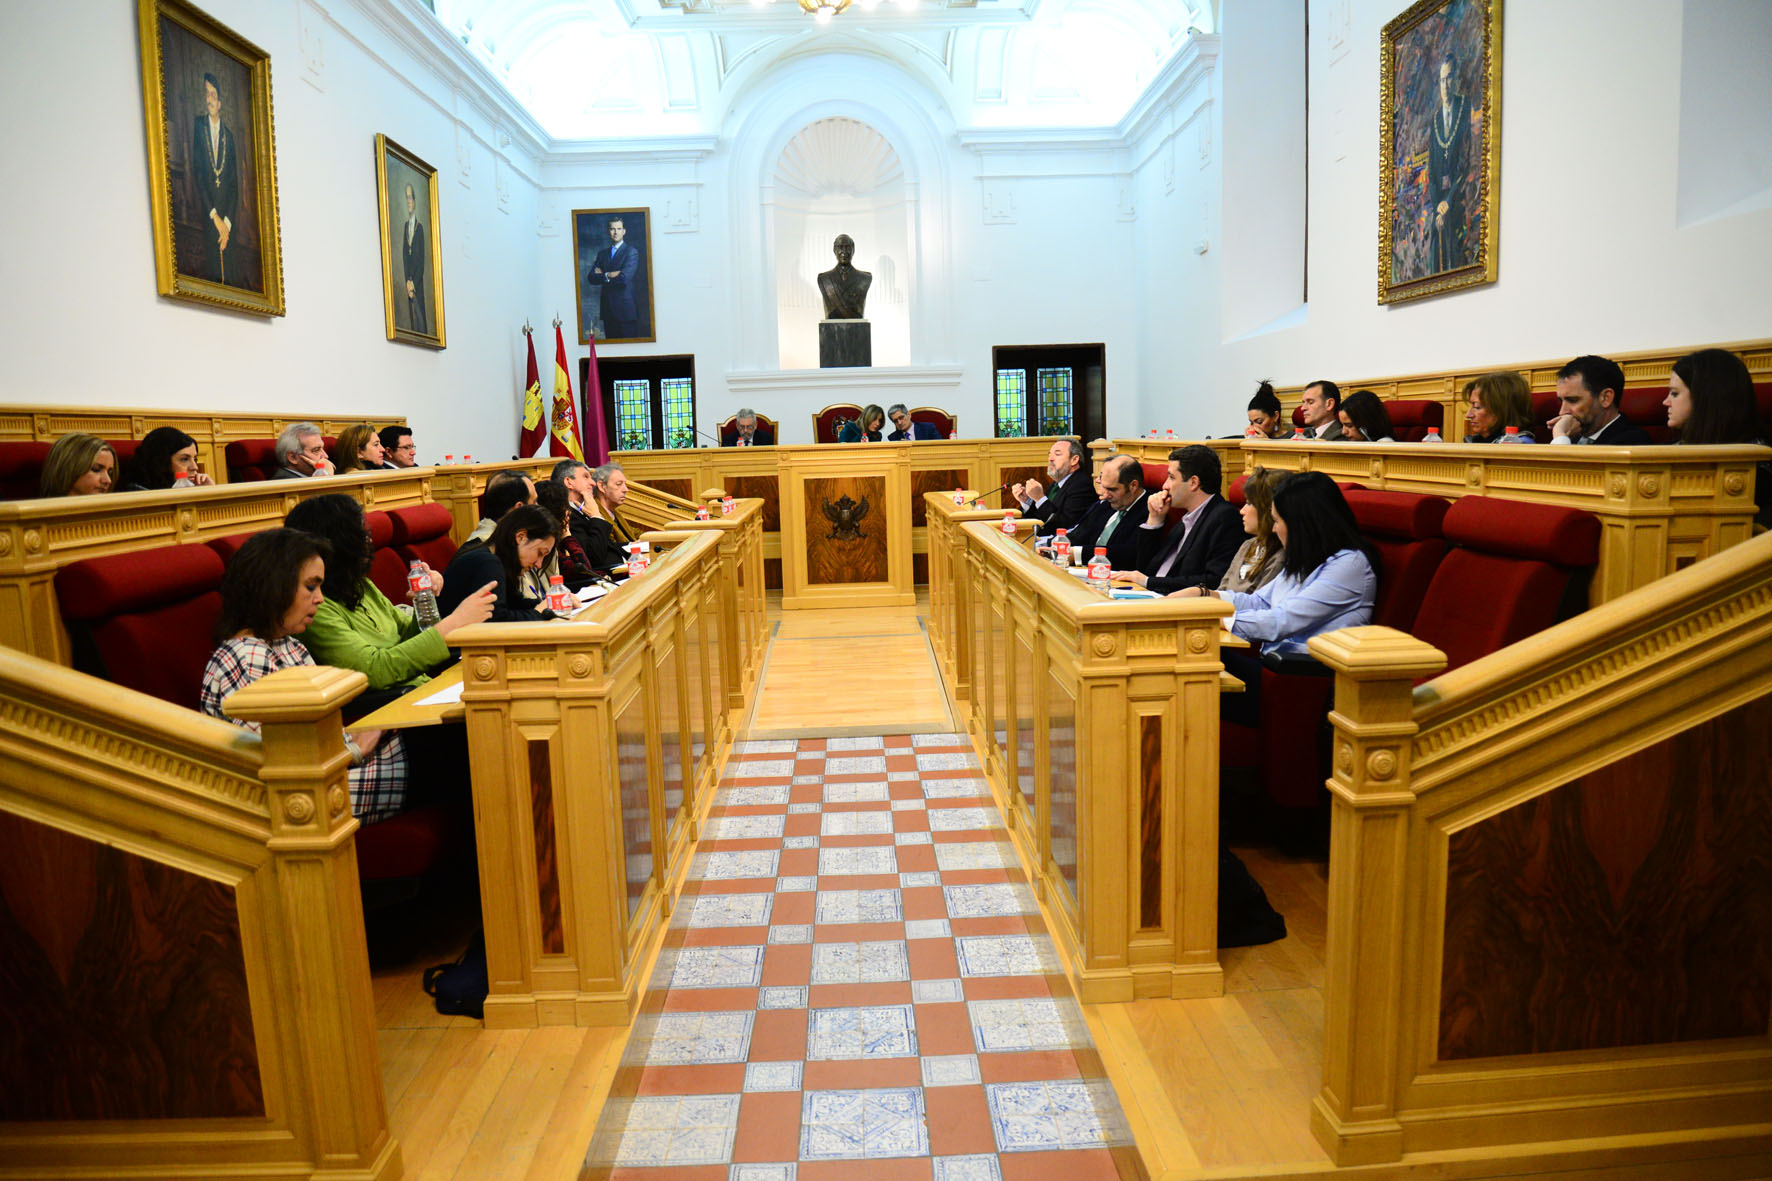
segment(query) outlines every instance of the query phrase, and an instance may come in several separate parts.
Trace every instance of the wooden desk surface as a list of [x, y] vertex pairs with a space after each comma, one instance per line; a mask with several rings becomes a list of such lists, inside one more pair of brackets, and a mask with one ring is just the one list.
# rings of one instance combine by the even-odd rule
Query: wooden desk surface
[[459, 698], [449, 703], [421, 706], [418, 702], [437, 693], [461, 684], [464, 675], [458, 663], [444, 672], [346, 727], [350, 731], [374, 729], [406, 728], [436, 725], [449, 721], [458, 721], [465, 715], [465, 707]]

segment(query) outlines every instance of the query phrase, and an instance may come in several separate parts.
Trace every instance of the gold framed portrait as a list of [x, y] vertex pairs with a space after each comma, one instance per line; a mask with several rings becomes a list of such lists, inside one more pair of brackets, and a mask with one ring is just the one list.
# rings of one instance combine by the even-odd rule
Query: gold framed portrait
[[258, 315], [284, 315], [269, 55], [183, 0], [137, 0], [157, 286], [160, 294]]
[[378, 198], [385, 325], [388, 339], [439, 349], [446, 348], [439, 220], [439, 193], [435, 169], [379, 132], [375, 138], [376, 181]]
[[1380, 221], [1377, 300], [1382, 304], [1402, 302], [1495, 282], [1498, 274], [1501, 45], [1502, 0], [1420, 0], [1386, 25], [1381, 32]]

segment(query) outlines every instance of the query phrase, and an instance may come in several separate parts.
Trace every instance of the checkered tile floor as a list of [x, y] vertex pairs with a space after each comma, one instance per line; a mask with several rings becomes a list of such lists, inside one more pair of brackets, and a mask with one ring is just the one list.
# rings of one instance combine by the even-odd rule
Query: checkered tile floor
[[1134, 1177], [1144, 1171], [978, 767], [963, 736], [933, 735], [740, 742], [718, 795], [628, 1048], [586, 1159], [585, 1176], [720, 1181], [807, 1181], [834, 1178], [1000, 1181]]

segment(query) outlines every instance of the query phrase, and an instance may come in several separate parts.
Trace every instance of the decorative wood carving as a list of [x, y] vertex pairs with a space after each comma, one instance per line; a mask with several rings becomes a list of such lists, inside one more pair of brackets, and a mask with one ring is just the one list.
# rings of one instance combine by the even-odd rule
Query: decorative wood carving
[[[807, 573], [809, 584], [839, 584], [883, 582], [887, 580], [887, 528], [885, 502], [886, 479], [872, 476], [811, 479], [804, 481]], [[856, 503], [866, 501], [871, 510], [869, 516], [859, 521], [860, 538], [831, 537], [838, 530], [826, 516], [826, 505], [837, 505], [846, 496]]]

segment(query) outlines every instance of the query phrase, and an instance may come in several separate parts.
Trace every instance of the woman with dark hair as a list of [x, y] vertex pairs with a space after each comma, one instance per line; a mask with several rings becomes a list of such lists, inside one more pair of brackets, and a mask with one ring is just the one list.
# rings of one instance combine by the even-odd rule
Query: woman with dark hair
[[838, 442], [845, 443], [856, 443], [866, 441], [877, 442], [882, 440], [882, 429], [885, 422], [885, 412], [880, 406], [871, 404], [863, 408], [859, 420], [846, 422], [839, 433]]
[[1338, 408], [1338, 415], [1343, 428], [1342, 437], [1345, 441], [1395, 442], [1388, 412], [1376, 394], [1369, 390], [1358, 390], [1346, 397]]
[[143, 437], [127, 467], [121, 491], [159, 490], [181, 487], [213, 485], [212, 478], [198, 469], [196, 440], [176, 428], [168, 426], [153, 429]]
[[110, 444], [100, 437], [85, 432], [70, 432], [57, 439], [45, 459], [40, 478], [41, 496], [48, 497], [99, 494], [110, 492], [117, 474], [116, 454]]
[[1288, 437], [1290, 433], [1285, 426], [1281, 404], [1270, 382], [1262, 379], [1255, 394], [1251, 399], [1247, 408], [1248, 425], [1244, 437], [1278, 439]]
[[[1673, 364], [1665, 406], [1668, 412], [1668, 426], [1678, 432], [1678, 443], [1692, 445], [1749, 444], [1767, 446], [1767, 431], [1759, 413], [1752, 376], [1742, 358], [1726, 349], [1710, 348], [1690, 353]], [[1772, 460], [1757, 464], [1756, 491], [1757, 523], [1764, 527], [1772, 522]]]
[[1535, 443], [1530, 388], [1524, 376], [1514, 371], [1497, 371], [1476, 377], [1465, 385], [1463, 392], [1468, 404], [1465, 420], [1464, 443], [1494, 443], [1503, 439], [1509, 426], [1518, 428], [1517, 440], [1522, 443]]
[[358, 470], [382, 470], [385, 450], [375, 429], [366, 423], [347, 427], [340, 434], [333, 450], [334, 474], [342, 474]]
[[1219, 590], [1246, 592], [1257, 590], [1273, 580], [1280, 573], [1285, 551], [1273, 531], [1273, 489], [1286, 474], [1257, 465], [1245, 479], [1243, 489], [1245, 502], [1240, 511], [1243, 527], [1249, 536], [1236, 553], [1219, 586]]
[[[330, 550], [324, 541], [295, 529], [275, 528], [251, 536], [229, 563], [221, 586], [222, 608], [216, 629], [217, 646], [205, 667], [199, 704], [203, 713], [257, 731], [260, 724], [233, 718], [224, 711], [227, 697], [266, 675], [284, 668], [315, 665], [315, 660], [298, 636], [306, 630], [323, 602], [325, 566]], [[362, 824], [371, 824], [399, 812], [404, 805], [409, 775], [407, 755], [400, 736], [376, 730], [348, 731], [345, 740], [353, 762], [347, 776], [353, 812]]]
[[507, 512], [499, 521], [484, 548], [458, 552], [445, 571], [445, 588], [439, 595], [439, 611], [453, 610], [457, 601], [451, 587], [485, 585], [493, 591], [494, 603], [490, 616], [492, 621], [537, 621], [555, 618], [554, 613], [525, 593], [525, 573], [540, 568], [553, 551], [563, 529], [558, 519], [539, 505], [520, 505]]
[[[286, 518], [285, 526], [312, 534], [328, 543], [331, 553], [324, 575], [325, 597], [307, 630], [304, 642], [320, 663], [364, 672], [373, 691], [418, 685], [450, 658], [447, 637], [456, 628], [488, 619], [493, 607], [492, 585], [482, 585], [478, 591], [457, 596], [455, 604], [435, 626], [425, 627], [415, 615], [397, 608], [367, 576], [374, 556], [362, 507], [347, 494], [327, 494], [296, 504]], [[432, 571], [433, 581], [441, 600], [444, 588]]]

